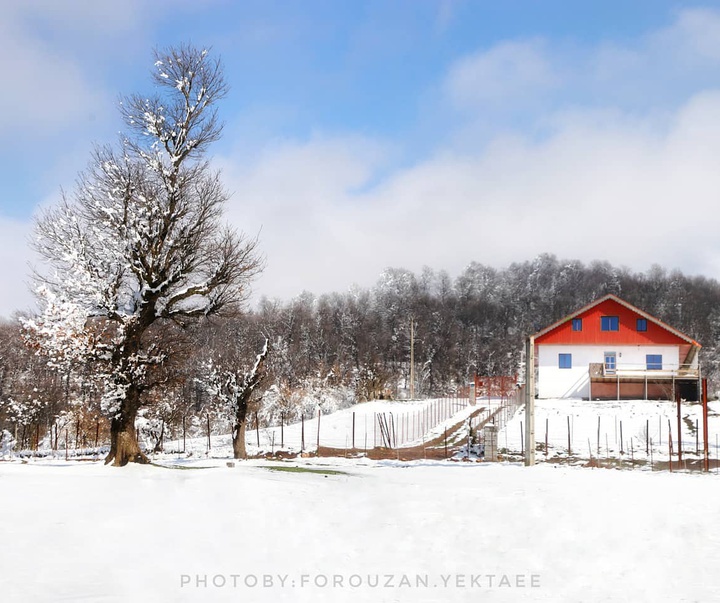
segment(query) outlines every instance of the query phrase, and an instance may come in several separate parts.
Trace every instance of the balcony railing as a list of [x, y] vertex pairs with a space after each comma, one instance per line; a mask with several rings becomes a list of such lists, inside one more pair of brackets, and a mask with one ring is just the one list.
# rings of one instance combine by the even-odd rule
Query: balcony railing
[[591, 363], [589, 367], [590, 378], [637, 379], [695, 379], [699, 378], [699, 368], [688, 365], [676, 365], [664, 364], [662, 369], [649, 369], [644, 365], [635, 365], [618, 363], [615, 367], [608, 369], [604, 363]]

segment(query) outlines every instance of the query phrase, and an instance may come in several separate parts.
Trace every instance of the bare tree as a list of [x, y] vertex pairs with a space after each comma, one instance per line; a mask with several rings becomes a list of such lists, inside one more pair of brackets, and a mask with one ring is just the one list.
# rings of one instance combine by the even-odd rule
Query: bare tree
[[233, 424], [233, 430], [232, 435], [234, 459], [247, 459], [246, 444], [246, 431], [251, 400], [256, 390], [266, 376], [265, 364], [269, 351], [269, 341], [266, 337], [261, 351], [256, 357], [251, 368], [246, 371], [241, 368], [243, 362], [239, 354], [239, 349], [235, 346], [229, 346], [228, 352], [223, 357], [207, 363], [204, 377], [200, 381], [207, 391], [219, 401], [224, 413], [228, 414]]
[[221, 213], [228, 195], [204, 156], [209, 145], [220, 137], [222, 125], [218, 122], [216, 104], [227, 92], [220, 61], [211, 58], [207, 51], [186, 46], [155, 52], [153, 79], [158, 92], [149, 98], [137, 94], [124, 99], [120, 109], [128, 129], [118, 148], [107, 146], [96, 149], [74, 192], [37, 219], [35, 246], [51, 269], [36, 275], [38, 296], [44, 310], [38, 318], [26, 322], [26, 327], [46, 352], [54, 356], [74, 355], [96, 363], [104, 381], [103, 407], [111, 420], [111, 448], [105, 462], [121, 466], [131, 462], [148, 462], [136, 440], [135, 419], [164, 364], [171, 358], [166, 335], [169, 326], [184, 328], [193, 320], [234, 308], [247, 298], [249, 282], [263, 269], [256, 238], [251, 240], [222, 224]]

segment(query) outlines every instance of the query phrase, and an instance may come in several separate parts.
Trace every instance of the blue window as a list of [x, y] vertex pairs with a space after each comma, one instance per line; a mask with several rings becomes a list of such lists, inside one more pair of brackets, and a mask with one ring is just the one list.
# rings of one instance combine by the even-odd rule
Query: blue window
[[646, 357], [646, 364], [647, 370], [662, 370], [662, 355], [652, 354], [648, 354]]
[[559, 353], [559, 369], [572, 369], [572, 355], [568, 353]]
[[619, 331], [619, 316], [601, 316], [601, 331]]
[[582, 331], [582, 318], [574, 318], [576, 319], [572, 319], [572, 331]]
[[646, 332], [647, 330], [647, 320], [643, 318], [638, 318], [636, 321], [636, 330], [639, 332]]

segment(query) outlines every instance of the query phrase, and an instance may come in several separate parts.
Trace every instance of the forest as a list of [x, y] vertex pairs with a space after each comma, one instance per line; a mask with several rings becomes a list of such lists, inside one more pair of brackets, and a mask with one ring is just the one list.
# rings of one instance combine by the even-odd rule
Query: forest
[[[305, 413], [326, 412], [370, 399], [408, 397], [410, 376], [411, 320], [414, 328], [415, 396], [452, 395], [466, 383], [470, 369], [487, 376], [518, 375], [524, 338], [606, 293], [614, 293], [702, 343], [701, 365], [714, 393], [720, 376], [718, 369], [720, 329], [720, 284], [715, 280], [654, 266], [644, 273], [598, 261], [588, 264], [547, 254], [499, 269], [473, 262], [457, 277], [425, 268], [418, 274], [399, 268], [386, 269], [373, 287], [315, 296], [307, 291], [291, 300], [261, 299], [254, 307], [185, 324], [169, 322], [152, 332], [169, 352], [148, 379], [136, 425], [138, 435], [146, 447], [159, 449], [169, 439], [203, 434], [208, 427], [217, 434], [230, 432], [237, 401], [228, 392], [231, 385], [246, 398], [248, 425], [257, 420], [261, 426], [293, 421]], [[108, 417], [102, 406], [102, 384], [92, 362], [54, 359], [43, 354], [25, 327], [28, 316], [0, 323], [0, 430], [9, 432], [21, 448], [56, 448], [64, 446], [63, 438], [76, 447], [100, 446], [108, 441]]]

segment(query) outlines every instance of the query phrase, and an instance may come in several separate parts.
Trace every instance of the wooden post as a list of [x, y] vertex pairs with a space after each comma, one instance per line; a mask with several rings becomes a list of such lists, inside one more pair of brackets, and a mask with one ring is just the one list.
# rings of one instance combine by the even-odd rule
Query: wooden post
[[68, 458], [68, 448], [69, 444], [68, 439], [68, 430], [66, 427], [65, 440], [65, 459], [67, 462]]
[[673, 446], [671, 428], [670, 420], [668, 418], [668, 439], [669, 461], [669, 469], [671, 473], [672, 471], [672, 462]]
[[[99, 425], [100, 423], [99, 418], [96, 418], [96, 423], [95, 442], [95, 448], [99, 447], [98, 446], [99, 438]], [[56, 435], [56, 440], [57, 438], [57, 433]]]
[[377, 424], [378, 420], [377, 418], [377, 414], [375, 411], [374, 415], [373, 428], [373, 447], [374, 449], [377, 445]]
[[415, 383], [414, 370], [414, 320], [412, 317], [410, 320], [410, 398], [412, 401], [415, 397], [415, 392], [414, 387]]
[[695, 425], [696, 445], [696, 455], [700, 454], [699, 453], [699, 428], [698, 421], [696, 418]]
[[571, 417], [567, 416], [567, 420], [568, 448], [568, 456], [572, 455], [571, 448], [571, 439], [570, 422], [570, 418]]
[[316, 445], [318, 449], [320, 446], [320, 428], [321, 410], [322, 409], [318, 408], [318, 415], [317, 436], [317, 440]]
[[280, 424], [281, 430], [281, 449], [284, 448], [284, 412], [281, 412], [281, 426]]
[[653, 464], [653, 451], [652, 440], [650, 437], [650, 457], [651, 471], [655, 470], [654, 469]]
[[677, 418], [678, 430], [677, 439], [678, 447], [677, 445], [678, 453], [678, 462], [682, 462], [682, 437], [681, 433], [682, 429], [681, 416], [681, 400], [679, 391], [675, 393], [677, 405]]
[[355, 431], [356, 419], [355, 412], [353, 412], [352, 415], [352, 448], [354, 451], [355, 447]]
[[301, 418], [301, 451], [304, 451], [305, 445], [305, 438], [304, 417], [304, 413], [302, 413]]
[[707, 378], [702, 378], [702, 394], [703, 416], [704, 447], [704, 468], [706, 472], [709, 472], [709, 448], [708, 409], [707, 382]]
[[257, 445], [259, 449], [260, 447], [259, 426], [259, 418], [257, 410], [255, 414], [256, 434]]
[[211, 425], [209, 411], [207, 414], [207, 435], [208, 451], [211, 450]]
[[533, 466], [535, 463], [535, 348], [534, 336], [530, 336], [526, 341], [525, 366], [526, 371], [525, 388], [525, 408], [526, 412], [525, 439], [525, 466]]
[[183, 453], [186, 453], [186, 417], [187, 416], [183, 415], [182, 425], [183, 429]]
[[390, 448], [393, 448], [397, 446], [397, 433], [395, 419], [393, 413], [389, 413], [390, 421], [390, 426], [388, 430], [388, 439], [390, 443]]
[[649, 426], [649, 419], [647, 419], [646, 422], [646, 455], [649, 454], [650, 443]]
[[445, 459], [449, 458], [448, 457], [448, 449], [447, 432], [447, 428], [445, 428], [444, 433], [444, 441], [445, 455]]

